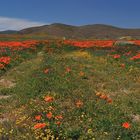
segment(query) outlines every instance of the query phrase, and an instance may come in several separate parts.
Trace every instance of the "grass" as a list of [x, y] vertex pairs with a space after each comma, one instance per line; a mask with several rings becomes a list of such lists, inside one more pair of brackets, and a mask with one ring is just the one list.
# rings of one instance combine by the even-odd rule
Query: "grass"
[[[35, 57], [18, 65], [13, 69], [9, 70], [3, 77], [9, 79], [15, 79], [16, 83], [15, 87], [8, 89], [1, 89], [1, 94], [12, 95], [12, 97], [1, 101], [0, 105], [1, 109], [1, 116], [7, 119], [7, 121], [2, 121], [0, 132], [2, 139], [13, 139], [17, 140], [21, 139], [36, 139], [81, 140], [140, 140], [140, 118], [136, 119], [134, 118], [140, 114], [139, 101], [140, 103], [140, 97], [139, 93], [140, 89], [140, 72], [139, 61], [130, 61], [130, 56], [125, 56], [117, 50], [112, 53], [111, 50], [85, 49], [80, 49], [73, 47], [58, 46], [54, 44], [44, 47]], [[34, 129], [34, 126], [38, 123], [44, 123], [44, 121], [47, 125], [43, 129]], [[104, 95], [112, 99], [112, 102], [110, 103], [98, 96], [97, 93]], [[120, 59], [115, 59], [109, 54], [118, 53], [122, 54]], [[51, 102], [47, 102], [43, 99], [46, 95], [55, 99]], [[128, 129], [121, 127], [124, 122], [130, 123], [131, 127]], [[34, 117], [41, 114], [41, 119], [37, 121]], [[62, 116], [62, 118], [56, 119], [56, 116]], [[125, 64], [125, 67], [121, 67], [121, 64]], [[50, 118], [46, 117], [46, 114], [49, 114]], [[132, 55], [136, 54], [134, 51]], [[46, 73], [43, 72], [47, 69]], [[129, 51], [128, 47], [127, 51]], [[51, 111], [52, 115], [50, 115]]]

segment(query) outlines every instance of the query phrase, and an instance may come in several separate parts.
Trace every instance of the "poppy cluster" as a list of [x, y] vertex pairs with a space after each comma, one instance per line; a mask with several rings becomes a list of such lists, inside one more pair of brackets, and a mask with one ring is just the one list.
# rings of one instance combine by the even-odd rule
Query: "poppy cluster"
[[99, 92], [97, 92], [96, 95], [98, 97], [101, 99], [105, 100], [107, 103], [112, 103], [112, 99], [103, 93]]
[[39, 42], [35, 40], [30, 40], [28, 41], [20, 41], [22, 42], [18, 41], [0, 41], [0, 48], [8, 48], [12, 50], [20, 50], [30, 48], [34, 48], [38, 43], [39, 45]]
[[10, 63], [11, 58], [8, 56], [6, 57], [0, 57], [0, 63], [2, 63], [6, 64], [6, 65]]
[[4, 69], [6, 65], [8, 65], [10, 63], [11, 59], [9, 56], [5, 56], [7, 57], [0, 57], [0, 69]]
[[140, 40], [135, 40], [133, 41], [132, 41], [135, 45], [140, 46]]
[[140, 53], [138, 53], [138, 54], [130, 58], [130, 60], [135, 60], [140, 59]]
[[110, 48], [111, 46], [112, 48], [115, 42], [115, 40], [99, 40], [85, 41], [81, 41], [69, 40], [65, 40], [64, 43], [66, 45], [71, 45], [77, 47], [84, 48], [99, 47], [109, 47]]
[[[35, 120], [37, 121], [37, 124], [34, 125], [34, 129], [37, 129], [46, 127], [48, 125], [50, 125], [41, 121], [45, 120], [43, 119], [47, 119], [47, 121], [55, 121], [54, 124], [56, 124], [58, 127], [62, 122], [63, 116], [61, 115], [54, 115], [56, 114], [51, 111], [55, 109], [51, 106], [49, 106], [48, 109], [50, 111], [47, 112], [45, 116], [43, 114], [39, 115], [41, 114], [35, 116]], [[54, 100], [55, 99], [51, 96], [45, 96], [44, 99], [45, 102], [48, 103], [48, 104], [53, 102]]]

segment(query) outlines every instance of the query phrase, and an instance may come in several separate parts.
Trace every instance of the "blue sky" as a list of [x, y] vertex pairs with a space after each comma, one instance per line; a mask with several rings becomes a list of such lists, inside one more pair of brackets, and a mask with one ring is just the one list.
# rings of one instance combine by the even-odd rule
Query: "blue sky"
[[74, 25], [96, 24], [107, 24], [116, 26], [120, 27], [131, 28], [140, 28], [140, 0], [0, 0], [0, 30], [5, 30], [9, 29], [18, 30], [25, 28], [34, 26], [38, 26], [46, 24], [57, 23], [62, 23]]

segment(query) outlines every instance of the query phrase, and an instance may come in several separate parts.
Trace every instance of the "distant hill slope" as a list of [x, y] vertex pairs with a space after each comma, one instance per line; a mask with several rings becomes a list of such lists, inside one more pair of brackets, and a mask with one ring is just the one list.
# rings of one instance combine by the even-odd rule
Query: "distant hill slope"
[[108, 25], [98, 24], [89, 25], [81, 26], [75, 26], [63, 24], [57, 23], [53, 23], [55, 24], [46, 25], [38, 27], [33, 27], [25, 29], [24, 29], [18, 32], [20, 34], [45, 34], [52, 37], [57, 37], [59, 38], [64, 37], [68, 38], [83, 39], [101, 38], [108, 38], [112, 39], [117, 38], [124, 36], [130, 36], [134, 38], [140, 38], [140, 29], [125, 29], [112, 26]]
[[0, 31], [0, 34], [15, 34], [19, 31], [11, 30], [7, 30], [3, 31]]

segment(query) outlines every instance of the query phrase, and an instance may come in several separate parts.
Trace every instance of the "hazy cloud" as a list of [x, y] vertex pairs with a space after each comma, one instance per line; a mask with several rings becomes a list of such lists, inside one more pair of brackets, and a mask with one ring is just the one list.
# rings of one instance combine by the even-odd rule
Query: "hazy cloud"
[[9, 30], [19, 30], [30, 27], [36, 26], [40, 26], [45, 24], [46, 23], [37, 22], [24, 19], [13, 18], [5, 17], [1, 17], [0, 15], [0, 31]]

